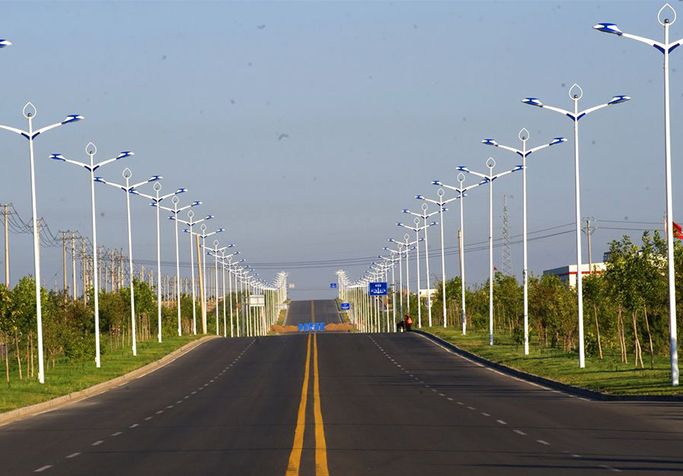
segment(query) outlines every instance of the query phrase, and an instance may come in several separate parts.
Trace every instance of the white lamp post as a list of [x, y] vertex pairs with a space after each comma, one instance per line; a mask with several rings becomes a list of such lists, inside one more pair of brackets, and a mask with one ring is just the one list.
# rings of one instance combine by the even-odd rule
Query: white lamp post
[[483, 179], [489, 186], [489, 234], [488, 238], [489, 246], [489, 345], [493, 345], [494, 342], [493, 337], [494, 333], [493, 322], [493, 282], [494, 278], [493, 263], [493, 181], [501, 177], [522, 169], [521, 165], [514, 168], [494, 175], [493, 170], [496, 164], [495, 160], [491, 156], [486, 160], [486, 165], [489, 170], [488, 174], [481, 173], [472, 171], [464, 166], [458, 166], [457, 169], [463, 172], [470, 173]]
[[130, 201], [130, 195], [136, 192], [136, 188], [148, 183], [159, 181], [162, 177], [157, 175], [153, 176], [146, 180], [132, 185], [129, 183], [133, 173], [128, 167], [121, 173], [125, 181], [125, 185], [107, 181], [100, 177], [95, 177], [93, 181], [114, 187], [124, 191], [126, 195], [127, 225], [128, 239], [129, 271], [130, 298], [131, 316], [131, 328], [132, 350], [133, 355], [137, 356], [136, 337], [136, 323], [134, 299], [134, 277], [133, 260], [132, 237]]
[[405, 281], [406, 287], [406, 303], [407, 313], [410, 313], [410, 285], [409, 262], [409, 255], [410, 247], [414, 245], [418, 249], [418, 241], [409, 242], [410, 235], [406, 232], [403, 237], [405, 241], [400, 242], [391, 238], [388, 239], [388, 241], [396, 244], [403, 248], [405, 252], [405, 265], [406, 277]]
[[188, 226], [188, 228], [183, 231], [189, 233], [190, 256], [191, 264], [191, 286], [193, 318], [192, 321], [192, 329], [193, 335], [197, 335], [196, 318], [196, 291], [194, 267], [194, 244], [193, 242], [195, 234], [193, 230], [194, 225], [199, 224], [207, 220], [213, 219], [214, 215], [210, 215], [198, 220], [194, 220], [195, 213], [192, 209], [187, 212], [188, 219], [187, 221], [177, 218], [177, 216], [173, 216], [172, 219], [176, 220]]
[[89, 158], [89, 164], [84, 163], [68, 159], [61, 154], [51, 154], [50, 158], [82, 167], [89, 172], [90, 178], [91, 206], [92, 243], [93, 265], [94, 303], [95, 343], [95, 360], [97, 369], [101, 367], [100, 336], [99, 305], [99, 281], [97, 240], [96, 221], [95, 182], [94, 172], [103, 166], [126, 157], [134, 155], [132, 151], [124, 151], [120, 153], [115, 157], [98, 163], [94, 163], [94, 157], [97, 152], [97, 148], [93, 142], [89, 142], [86, 146], [85, 150]]
[[522, 99], [523, 103], [560, 113], [572, 120], [574, 127], [574, 150], [575, 172], [575, 206], [577, 273], [577, 287], [579, 346], [579, 368], [585, 368], [585, 346], [584, 342], [582, 272], [581, 225], [580, 184], [579, 155], [579, 120], [591, 113], [611, 105], [619, 104], [628, 101], [630, 97], [622, 95], [614, 96], [609, 102], [583, 110], [579, 112], [579, 101], [584, 94], [579, 85], [575, 84], [569, 89], [569, 95], [573, 103], [573, 112], [553, 106], [548, 106], [538, 99], [533, 97]]
[[428, 224], [426, 219], [440, 213], [439, 211], [427, 213], [428, 207], [427, 203], [423, 203], [421, 208], [423, 213], [416, 213], [404, 208], [403, 213], [407, 213], [419, 218], [423, 218], [423, 229], [425, 248], [426, 281], [427, 289], [427, 297], [428, 319], [429, 327], [432, 327], [431, 291], [430, 282], [429, 259], [428, 232], [428, 227], [437, 223]]
[[425, 201], [437, 205], [439, 209], [440, 236], [441, 240], [441, 259], [442, 281], [442, 295], [443, 327], [447, 327], [446, 281], [445, 258], [444, 227], [443, 211], [446, 211], [445, 205], [458, 198], [459, 197], [455, 197], [445, 200], [444, 199], [445, 192], [443, 188], [439, 188], [437, 192], [439, 199], [435, 200], [427, 198], [422, 195], [416, 195], [416, 199]]
[[670, 110], [670, 89], [669, 56], [672, 51], [683, 43], [683, 39], [672, 42], [669, 41], [669, 27], [676, 21], [676, 11], [667, 3], [658, 11], [658, 21], [664, 30], [664, 43], [646, 38], [622, 32], [614, 23], [599, 23], [592, 28], [600, 31], [635, 40], [653, 47], [664, 54], [664, 115], [665, 145], [665, 174], [667, 254], [670, 327], [670, 358], [672, 385], [675, 386], [679, 385], [676, 302], [674, 256], [673, 213], [672, 192]]
[[179, 250], [179, 246], [178, 223], [181, 221], [177, 219], [179, 213], [190, 208], [201, 205], [202, 201], [195, 201], [188, 205], [178, 207], [180, 200], [175, 194], [171, 199], [173, 205], [173, 209], [159, 204], [159, 208], [170, 212], [173, 214], [168, 218], [174, 221], [175, 235], [176, 272], [176, 287], [177, 309], [177, 328], [178, 336], [182, 336], [181, 296], [180, 285], [180, 271]]
[[[207, 319], [206, 312], [207, 300], [207, 295], [206, 264], [205, 258], [202, 262], [202, 278], [204, 285], [202, 313], [202, 331], [205, 335], [207, 331]], [[191, 235], [193, 234], [198, 236], [202, 239], [201, 248], [202, 250], [206, 249], [206, 238], [210, 237], [226, 230], [223, 228], [219, 228], [215, 231], [206, 234], [206, 224], [202, 223], [200, 227], [201, 233], [194, 232], [190, 230], [189, 231]]]
[[167, 198], [186, 192], [188, 190], [184, 188], [178, 188], [175, 192], [164, 195], [160, 194], [162, 187], [161, 183], [156, 182], [153, 187], [156, 195], [149, 195], [138, 192], [133, 192], [137, 195], [152, 200], [151, 206], [156, 207], [156, 227], [157, 249], [157, 299], [158, 321], [158, 342], [162, 343], [162, 302], [161, 269], [161, 263], [160, 256], [161, 252], [160, 233], [160, 203]]
[[[399, 262], [399, 312], [402, 317], [403, 315], [403, 289], [402, 266], [402, 262], [403, 246], [399, 241], [398, 249], [392, 249], [388, 247], [384, 247], [384, 250], [389, 251], [392, 255], [392, 259]], [[394, 330], [396, 333], [396, 320], [395, 305], [394, 308]], [[394, 300], [395, 298], [395, 291], [394, 293]]]
[[436, 224], [435, 222], [424, 226], [420, 226], [420, 219], [416, 217], [414, 221], [415, 225], [414, 227], [401, 223], [402, 222], [397, 223], [397, 226], [403, 227], [411, 230], [415, 232], [416, 236], [416, 272], [417, 276], [416, 280], [417, 290], [417, 299], [418, 321], [418, 328], [422, 328], [421, 311], [420, 286], [420, 255], [419, 242], [424, 239], [419, 238], [419, 232], [428, 227]]
[[456, 187], [445, 184], [438, 180], [432, 181], [433, 184], [456, 191], [459, 195], [455, 198], [460, 200], [460, 227], [458, 239], [459, 247], [460, 274], [461, 280], [461, 298], [462, 320], [462, 335], [466, 335], [467, 331], [466, 295], [465, 261], [464, 250], [464, 199], [467, 195], [467, 191], [484, 184], [487, 181], [482, 181], [466, 187], [464, 186], [465, 176], [462, 172], [457, 175], [459, 186]]
[[522, 204], [523, 214], [523, 310], [524, 332], [524, 354], [529, 355], [529, 336], [528, 313], [528, 261], [527, 238], [527, 180], [526, 163], [527, 157], [533, 153], [551, 146], [568, 141], [563, 137], [557, 137], [548, 143], [527, 150], [527, 142], [529, 138], [529, 132], [524, 128], [520, 130], [518, 137], [523, 145], [520, 149], [498, 144], [494, 139], [484, 139], [482, 143], [500, 148], [514, 153], [522, 157], [523, 206]]
[[[38, 363], [38, 379], [41, 384], [45, 382], [44, 361], [44, 352], [42, 328], [42, 308], [40, 291], [41, 287], [40, 258], [40, 231], [38, 225], [35, 177], [34, 145], [33, 143], [36, 137], [45, 132], [63, 125], [75, 122], [83, 119], [83, 116], [77, 115], [69, 115], [63, 121], [35, 130], [33, 128], [33, 120], [36, 115], [37, 109], [30, 101], [23, 107], [23, 114], [28, 122], [28, 127], [27, 131], [4, 125], [0, 125], [0, 129], [6, 130], [20, 135], [28, 140], [29, 146], [30, 177], [31, 187], [32, 216], [35, 286], [37, 329]], [[11, 41], [3, 40], [2, 48], [11, 45]]]

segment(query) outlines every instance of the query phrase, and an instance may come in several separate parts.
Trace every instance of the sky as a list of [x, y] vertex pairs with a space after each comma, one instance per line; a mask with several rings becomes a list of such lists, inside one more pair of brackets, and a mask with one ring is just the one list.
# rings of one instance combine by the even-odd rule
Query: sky
[[[387, 244], [388, 237], [401, 238], [402, 208], [419, 209], [415, 194], [436, 197], [435, 179], [455, 185], [458, 164], [483, 172], [489, 155], [496, 159], [498, 172], [519, 164], [517, 156], [480, 144], [485, 137], [516, 147], [519, 129], [529, 129], [531, 147], [565, 135], [570, 141], [531, 156], [528, 166], [529, 231], [538, 239], [529, 242], [529, 267], [534, 275], [575, 261], [572, 121], [558, 114], [520, 103], [528, 95], [569, 110], [568, 88], [577, 81], [583, 89], [582, 108], [600, 104], [621, 93], [633, 100], [595, 113], [580, 122], [582, 217], [594, 217], [593, 260], [599, 262], [610, 241], [628, 233], [638, 240], [643, 228], [663, 227], [664, 196], [662, 54], [642, 44], [591, 30], [598, 21], [617, 22], [623, 31], [662, 40], [663, 32], [657, 21], [658, 1], [293, 2], [161, 1], [138, 2], [4, 1], [0, 35], [14, 44], [0, 51], [3, 85], [0, 97], [0, 124], [25, 128], [21, 108], [30, 99], [37, 107], [36, 127], [61, 120], [66, 114], [82, 113], [86, 120], [48, 132], [35, 141], [38, 211], [53, 231], [69, 229], [90, 236], [89, 184], [85, 171], [47, 158], [56, 151], [76, 160], [85, 160], [84, 145], [95, 141], [100, 161], [129, 149], [137, 154], [99, 170], [106, 179], [119, 181], [124, 167], [132, 169], [134, 180], [160, 173], [164, 192], [187, 186], [182, 202], [204, 201], [196, 213], [216, 215], [208, 230], [222, 225], [221, 244], [236, 243], [242, 255], [267, 282], [279, 271], [288, 271], [293, 299], [335, 297], [329, 286], [339, 268], [357, 280]], [[0, 202], [12, 202], [25, 221], [31, 217], [27, 142], [18, 136], [0, 130]], [[471, 192], [465, 203], [466, 260], [471, 284], [487, 279], [488, 192], [482, 187]], [[494, 237], [502, 237], [504, 195], [508, 197], [512, 271], [521, 274], [521, 174], [515, 173], [494, 182]], [[98, 236], [101, 245], [126, 249], [124, 193], [100, 185], [97, 190]], [[680, 83], [683, 54], [671, 55], [671, 87], [674, 211], [683, 209], [680, 127], [683, 123], [683, 88]], [[156, 254], [154, 211], [143, 199], [133, 200], [134, 258], [151, 266]], [[33, 271], [30, 235], [10, 235], [13, 281]], [[457, 274], [456, 238], [459, 218], [456, 204], [444, 216], [448, 278]], [[61, 248], [42, 248], [43, 278], [46, 287], [61, 286]], [[174, 260], [173, 224], [162, 222], [162, 262]], [[438, 232], [429, 234], [432, 253], [440, 252]], [[683, 37], [683, 22], [671, 26], [672, 39]], [[432, 280], [441, 277], [437, 255], [431, 262]], [[503, 246], [494, 250], [495, 265], [500, 270]], [[180, 261], [188, 262], [186, 235]]]

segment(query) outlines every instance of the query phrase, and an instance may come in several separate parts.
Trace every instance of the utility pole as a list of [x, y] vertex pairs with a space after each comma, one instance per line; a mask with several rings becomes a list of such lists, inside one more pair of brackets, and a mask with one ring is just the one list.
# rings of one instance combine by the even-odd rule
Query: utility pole
[[67, 235], [68, 231], [59, 231], [60, 239], [62, 242], [62, 247], [63, 269], [63, 292], [66, 297], [68, 291], [67, 286], [68, 277], [67, 272], [67, 256], [66, 245]]
[[81, 238], [81, 262], [82, 274], [83, 296], [83, 300], [87, 305], [87, 292], [88, 288], [87, 275], [88, 275], [86, 254], [86, 242], [85, 238]]
[[508, 204], [508, 195], [504, 194], [503, 218], [502, 239], [503, 237], [502, 260], [502, 273], [507, 276], [512, 276], [512, 263], [511, 256], [510, 233], [509, 213]]
[[5, 257], [5, 284], [8, 289], [10, 288], [9, 260], [9, 204], [2, 204], [3, 210], [4, 223]]
[[[588, 256], [589, 266], [589, 274], [593, 273], [592, 254], [592, 241], [591, 237], [596, 228], [592, 224], [594, 219], [591, 217], [589, 217], [584, 220], [586, 220], [586, 224], [583, 230], [587, 237]], [[581, 273], [581, 270], [576, 271]]]
[[72, 300], [75, 301], [77, 294], [76, 269], [76, 257], [75, 248], [76, 232], [72, 232], [70, 242], [70, 248], [72, 264]]

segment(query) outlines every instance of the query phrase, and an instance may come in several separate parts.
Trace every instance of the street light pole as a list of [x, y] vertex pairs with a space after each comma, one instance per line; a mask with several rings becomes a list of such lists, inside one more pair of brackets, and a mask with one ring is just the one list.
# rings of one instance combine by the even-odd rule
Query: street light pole
[[[23, 114], [28, 123], [28, 131], [0, 124], [0, 129], [18, 134], [29, 141], [29, 151], [32, 215], [34, 266], [37, 329], [38, 365], [38, 379], [41, 384], [45, 383], [44, 360], [44, 353], [42, 321], [41, 284], [40, 259], [40, 233], [37, 214], [36, 184], [35, 175], [34, 144], [35, 138], [46, 131], [71, 123], [82, 120], [84, 116], [76, 115], [69, 115], [63, 121], [35, 130], [33, 128], [33, 120], [37, 113], [37, 108], [30, 101], [23, 107]], [[12, 44], [6, 40], [0, 40], [0, 47], [5, 47]]]
[[522, 169], [521, 165], [514, 168], [494, 175], [493, 170], [496, 164], [495, 160], [491, 156], [486, 160], [486, 165], [489, 170], [488, 174], [485, 174], [473, 171], [464, 166], [458, 166], [457, 169], [463, 172], [470, 173], [483, 179], [483, 181], [489, 185], [489, 234], [488, 238], [489, 248], [489, 344], [491, 347], [494, 343], [494, 323], [493, 316], [494, 312], [493, 303], [493, 285], [494, 277], [493, 254], [493, 181], [501, 177]]
[[151, 206], [156, 207], [156, 227], [157, 249], [157, 299], [158, 321], [158, 342], [162, 343], [162, 300], [161, 265], [160, 256], [161, 258], [160, 229], [160, 203], [164, 200], [170, 197], [176, 196], [187, 191], [187, 188], [178, 188], [175, 192], [164, 195], [159, 195], [162, 188], [161, 183], [156, 182], [153, 187], [155, 194], [154, 196], [135, 192], [139, 196], [152, 200]]
[[557, 107], [547, 105], [537, 98], [531, 97], [521, 100], [525, 104], [557, 112], [571, 119], [573, 123], [574, 141], [575, 185], [575, 209], [576, 241], [577, 273], [577, 296], [579, 343], [579, 368], [585, 368], [585, 350], [583, 316], [582, 262], [580, 184], [579, 153], [579, 120], [591, 113], [609, 106], [619, 104], [628, 101], [630, 97], [622, 95], [614, 96], [609, 102], [583, 110], [579, 112], [579, 101], [583, 95], [583, 91], [578, 84], [573, 84], [569, 91], [569, 95], [573, 103], [573, 112]]
[[672, 189], [670, 111], [670, 87], [669, 56], [672, 51], [683, 43], [683, 38], [674, 42], [669, 42], [669, 29], [676, 19], [676, 11], [667, 3], [658, 11], [658, 21], [664, 30], [664, 42], [662, 43], [646, 38], [622, 32], [614, 23], [600, 23], [594, 26], [596, 30], [635, 40], [653, 47], [664, 54], [664, 118], [665, 140], [665, 182], [666, 204], [666, 230], [668, 277], [670, 344], [670, 361], [672, 386], [679, 385], [678, 349], [677, 338], [677, 320], [674, 257], [674, 241]]
[[523, 274], [523, 309], [524, 331], [524, 354], [529, 355], [529, 335], [528, 312], [528, 260], [527, 237], [527, 167], [526, 163], [527, 157], [533, 153], [551, 146], [568, 141], [563, 137], [556, 137], [549, 143], [527, 150], [527, 142], [529, 138], [529, 133], [526, 128], [522, 128], [518, 135], [522, 145], [521, 150], [511, 147], [498, 144], [494, 139], [484, 139], [482, 143], [500, 148], [514, 153], [522, 157], [523, 206]]
[[[54, 160], [60, 161], [81, 167], [88, 171], [90, 176], [91, 214], [93, 267], [94, 301], [95, 345], [95, 356], [96, 368], [101, 368], [100, 334], [99, 303], [99, 282], [98, 259], [97, 240], [96, 217], [95, 184], [95, 179], [94, 172], [103, 166], [126, 157], [134, 155], [132, 151], [123, 151], [113, 158], [105, 160], [96, 164], [94, 158], [97, 152], [97, 148], [93, 142], [89, 142], [85, 147], [85, 151], [89, 158], [89, 163], [84, 163], [68, 159], [61, 154], [51, 154], [50, 158]], [[74, 280], [73, 290], [75, 300], [75, 266], [73, 270]], [[72, 255], [74, 240], [72, 235]]]
[[93, 181], [114, 187], [124, 191], [126, 196], [127, 223], [128, 239], [129, 269], [130, 300], [131, 314], [131, 327], [132, 353], [135, 357], [137, 355], [136, 336], [136, 324], [134, 298], [134, 278], [133, 259], [132, 236], [130, 200], [130, 195], [136, 193], [136, 188], [148, 183], [159, 181], [162, 177], [158, 175], [153, 176], [146, 180], [132, 185], [129, 183], [133, 173], [128, 167], [121, 173], [125, 181], [125, 185], [107, 181], [100, 177], [95, 177]]

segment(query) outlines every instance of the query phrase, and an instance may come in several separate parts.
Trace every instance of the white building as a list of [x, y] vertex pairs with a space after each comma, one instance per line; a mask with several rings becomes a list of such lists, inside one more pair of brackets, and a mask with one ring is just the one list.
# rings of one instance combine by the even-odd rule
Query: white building
[[[576, 287], [577, 275], [577, 264], [565, 266], [557, 268], [546, 270], [542, 273], [545, 275], [554, 275], [559, 277], [562, 282], [566, 283], [571, 287]], [[592, 263], [592, 273], [602, 273], [606, 270], [606, 266], [604, 262]], [[590, 265], [587, 263], [582, 265], [582, 277], [591, 274], [591, 270]]]

